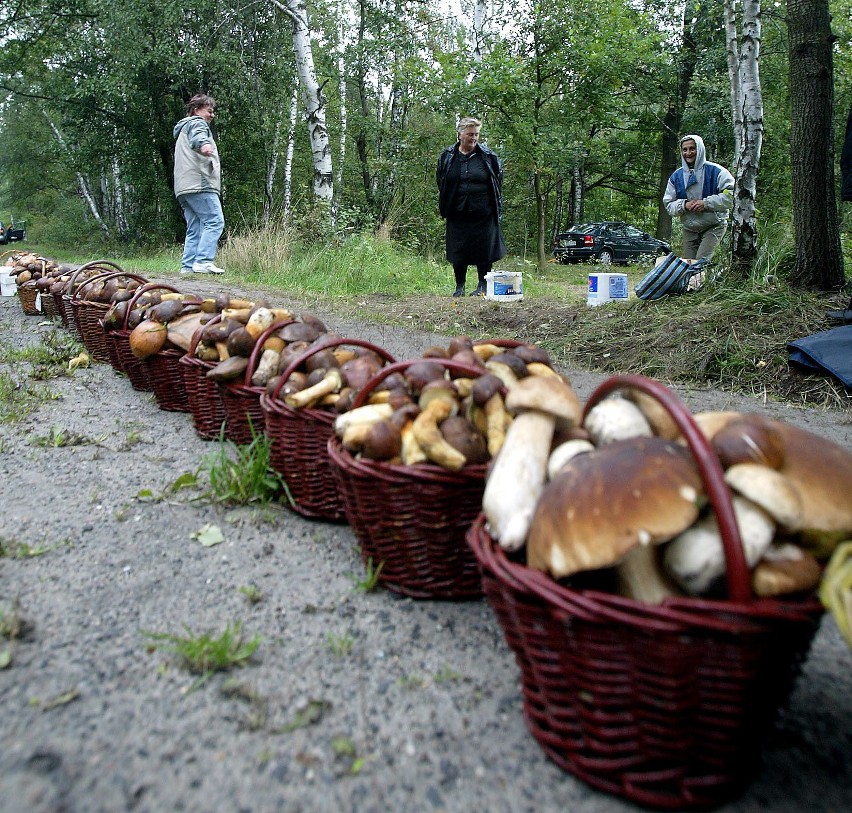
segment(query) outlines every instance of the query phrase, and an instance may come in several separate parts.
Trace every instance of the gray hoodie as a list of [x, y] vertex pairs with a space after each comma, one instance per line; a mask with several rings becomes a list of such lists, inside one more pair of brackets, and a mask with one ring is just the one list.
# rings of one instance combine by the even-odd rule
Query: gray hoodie
[[[693, 140], [696, 145], [696, 158], [693, 169], [696, 182], [686, 187], [686, 198], [679, 197], [674, 183], [670, 177], [662, 202], [671, 217], [680, 216], [685, 229], [696, 232], [702, 232], [727, 221], [728, 213], [733, 207], [734, 178], [725, 168], [706, 160], [706, 149], [702, 138], [697, 135], [689, 134], [680, 139], [679, 145], [685, 140]], [[703, 192], [705, 169], [708, 165], [718, 168], [719, 172], [713, 193], [705, 197]], [[703, 199], [706, 211], [700, 212], [692, 212], [685, 210], [684, 206], [687, 200]], [[684, 178], [689, 178], [690, 168], [682, 157], [682, 166]]]
[[[221, 195], [221, 178], [220, 161], [217, 147], [208, 123], [201, 116], [190, 116], [182, 119], [175, 125], [173, 135], [176, 140], [174, 172], [174, 192], [176, 196], [200, 192], [215, 192]], [[213, 148], [213, 154], [208, 157], [198, 152], [204, 144], [210, 144]]]

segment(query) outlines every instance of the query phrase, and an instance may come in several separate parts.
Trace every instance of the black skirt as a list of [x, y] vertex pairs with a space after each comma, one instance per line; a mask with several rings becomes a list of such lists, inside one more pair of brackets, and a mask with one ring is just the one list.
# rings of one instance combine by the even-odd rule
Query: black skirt
[[506, 256], [507, 250], [499, 223], [492, 208], [490, 208], [482, 213], [465, 212], [446, 220], [446, 260], [452, 264], [483, 265], [493, 263]]

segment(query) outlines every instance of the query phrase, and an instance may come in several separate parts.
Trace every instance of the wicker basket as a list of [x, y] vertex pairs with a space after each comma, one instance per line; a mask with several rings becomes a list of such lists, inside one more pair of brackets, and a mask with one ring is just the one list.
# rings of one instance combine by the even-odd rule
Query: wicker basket
[[662, 385], [634, 375], [609, 378], [590, 398], [587, 409], [613, 390], [628, 386], [644, 390], [662, 403], [674, 418], [693, 452], [719, 523], [726, 553], [729, 599], [720, 601], [688, 598], [671, 599], [656, 607], [607, 593], [569, 588], [507, 555], [488, 535], [482, 515], [472, 526], [467, 539], [482, 568], [483, 587], [521, 670], [526, 724], [547, 755], [561, 767], [598, 788], [648, 806], [664, 809], [712, 808], [743, 790], [759, 765], [761, 742], [792, 687], [823, 612], [814, 597], [782, 601], [751, 598], [750, 580], [720, 463], [682, 403]]
[[253, 440], [253, 434], [264, 433], [264, 413], [260, 403], [260, 398], [266, 388], [251, 385], [251, 379], [257, 367], [265, 340], [278, 330], [294, 320], [279, 320], [264, 331], [257, 339], [242, 381], [232, 381], [218, 384], [226, 418], [224, 437], [236, 444], [250, 444]]
[[40, 292], [40, 302], [44, 316], [53, 319], [57, 318], [59, 315], [54, 297], [49, 290], [44, 290]]
[[[354, 458], [334, 435], [328, 442], [328, 454], [343, 500], [346, 517], [360, 545], [363, 561], [383, 566], [379, 578], [388, 589], [417, 599], [470, 599], [482, 596], [480, 576], [475, 558], [465, 542], [465, 534], [481, 509], [487, 464], [468, 465], [456, 473], [432, 463], [406, 465]], [[387, 376], [404, 370], [417, 360], [409, 360], [388, 365], [362, 388], [353, 404], [354, 408], [365, 402], [371, 390]], [[454, 372], [474, 376], [482, 373], [481, 369], [447, 359], [429, 358]]]
[[[194, 355], [204, 327], [200, 326], [195, 332], [188, 352], [179, 361], [195, 432], [203, 439], [216, 439], [223, 435], [226, 416], [219, 385], [206, 377], [206, 373], [213, 367], [214, 363], [202, 361]], [[215, 324], [221, 320], [220, 314], [210, 320], [207, 325]]]
[[344, 522], [346, 517], [343, 501], [328, 459], [327, 444], [333, 433], [333, 424], [336, 414], [333, 410], [314, 408], [294, 409], [278, 398], [281, 388], [291, 374], [302, 366], [308, 358], [323, 350], [344, 345], [364, 347], [374, 351], [388, 362], [394, 362], [394, 358], [382, 348], [360, 339], [339, 338], [318, 343], [293, 360], [282, 373], [277, 387], [271, 395], [264, 392], [259, 398], [265, 421], [265, 432], [270, 441], [270, 463], [287, 484], [290, 507], [303, 516], [337, 522]]
[[18, 285], [17, 289], [19, 300], [23, 311], [25, 315], [42, 315], [42, 301], [41, 294], [35, 286], [34, 282], [30, 281]]
[[90, 278], [104, 274], [123, 270], [117, 264], [107, 260], [97, 260], [81, 265], [70, 277], [61, 295], [54, 296], [58, 311], [66, 328], [79, 340], [85, 344], [72, 304], [72, 299], [78, 287]]
[[117, 355], [108, 348], [106, 334], [103, 325], [103, 318], [112, 304], [87, 300], [86, 296], [90, 291], [93, 284], [120, 277], [131, 278], [143, 284], [147, 281], [139, 276], [121, 271], [114, 271], [95, 275], [87, 278], [77, 286], [69, 301], [74, 320], [83, 343], [91, 357], [98, 361], [112, 364]]

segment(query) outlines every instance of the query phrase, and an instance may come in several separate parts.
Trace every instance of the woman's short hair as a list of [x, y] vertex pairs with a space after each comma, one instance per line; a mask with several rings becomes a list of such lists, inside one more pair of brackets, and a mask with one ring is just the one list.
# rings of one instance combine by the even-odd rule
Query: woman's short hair
[[482, 123], [479, 119], [472, 117], [462, 117], [459, 121], [457, 131], [459, 133], [471, 127], [481, 127]]
[[186, 109], [188, 114], [191, 115], [198, 109], [205, 107], [210, 107], [215, 110], [216, 103], [214, 98], [210, 95], [203, 93], [196, 93], [186, 104]]

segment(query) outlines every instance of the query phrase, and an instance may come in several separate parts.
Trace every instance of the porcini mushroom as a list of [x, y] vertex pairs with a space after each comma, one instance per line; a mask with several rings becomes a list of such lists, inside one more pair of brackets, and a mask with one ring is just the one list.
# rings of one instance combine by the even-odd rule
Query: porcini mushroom
[[[665, 542], [688, 528], [698, 516], [703, 491], [701, 478], [688, 452], [678, 445], [657, 437], [636, 437], [607, 445], [574, 457], [544, 489], [534, 515], [527, 543], [527, 561], [529, 566], [550, 572], [556, 579], [581, 571], [618, 566], [623, 593], [637, 600], [656, 603], [674, 592], [655, 563], [655, 551], [650, 547]], [[628, 562], [628, 558], [635, 550], [641, 554]]]
[[[663, 558], [664, 568], [688, 594], [697, 595], [705, 594], [726, 571], [725, 553], [716, 517], [711, 513], [673, 539], [666, 547]], [[767, 513], [754, 503], [735, 494], [732, 502], [747, 564], [751, 568], [756, 564], [768, 549], [774, 537], [775, 525]]]
[[505, 403], [508, 410], [515, 415], [500, 451], [495, 460], [487, 481], [483, 497], [483, 510], [487, 519], [489, 532], [505, 550], [516, 550], [524, 543], [537, 502], [545, 481], [548, 456], [557, 419], [568, 425], [577, 425], [581, 418], [580, 402], [573, 390], [560, 379], [540, 376], [530, 376], [517, 382], [508, 392]]
[[592, 442], [596, 447], [619, 440], [640, 436], [649, 436], [653, 435], [650, 425], [642, 412], [637, 405], [619, 395], [604, 399], [589, 410], [583, 422], [583, 426], [589, 433]]
[[339, 391], [342, 385], [342, 378], [338, 368], [333, 368], [326, 371], [322, 379], [315, 384], [285, 397], [285, 403], [294, 408], [303, 408], [311, 406], [329, 393]]

